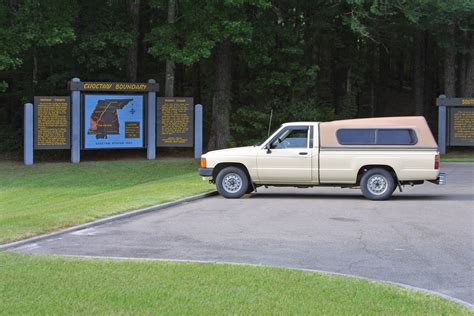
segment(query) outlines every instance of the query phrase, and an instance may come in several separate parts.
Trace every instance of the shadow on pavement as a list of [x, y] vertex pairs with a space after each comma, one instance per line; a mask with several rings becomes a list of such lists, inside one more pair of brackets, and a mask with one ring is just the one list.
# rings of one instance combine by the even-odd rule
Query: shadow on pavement
[[[346, 199], [361, 200], [366, 200], [364, 196], [356, 194], [318, 194], [296, 193], [254, 193], [247, 197], [253, 199], [289, 199], [293, 198], [304, 199], [324, 199], [331, 200], [329, 199], [342, 200]], [[447, 194], [443, 195], [419, 194], [408, 194], [400, 193], [402, 194], [397, 194], [391, 197], [388, 201], [393, 200], [401, 201], [406, 200], [413, 201], [420, 200], [424, 201], [435, 200], [446, 200], [469, 201], [474, 201], [474, 195], [470, 194]]]

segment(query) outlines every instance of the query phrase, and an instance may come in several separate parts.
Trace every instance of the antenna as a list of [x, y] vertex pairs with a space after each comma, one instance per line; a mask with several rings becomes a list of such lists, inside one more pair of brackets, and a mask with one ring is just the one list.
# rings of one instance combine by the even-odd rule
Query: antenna
[[269, 124], [268, 129], [268, 133], [267, 137], [271, 136], [270, 135], [271, 127], [273, 112], [273, 109], [271, 109]]

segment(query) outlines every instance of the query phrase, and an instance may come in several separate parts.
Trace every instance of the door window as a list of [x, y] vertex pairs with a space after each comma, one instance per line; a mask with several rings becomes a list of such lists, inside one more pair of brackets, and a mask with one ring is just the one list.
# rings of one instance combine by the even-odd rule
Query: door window
[[282, 132], [273, 139], [270, 145], [270, 149], [275, 149], [298, 148], [307, 148], [308, 144], [308, 126], [299, 126], [297, 127], [289, 127], [282, 130]]

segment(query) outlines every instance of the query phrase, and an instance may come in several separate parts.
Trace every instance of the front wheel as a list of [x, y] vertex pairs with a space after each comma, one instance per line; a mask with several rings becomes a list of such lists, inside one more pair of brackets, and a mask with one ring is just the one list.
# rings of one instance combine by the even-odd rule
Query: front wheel
[[384, 169], [379, 168], [375, 168], [367, 171], [363, 176], [360, 184], [361, 190], [363, 194], [367, 199], [374, 200], [386, 200], [390, 198], [396, 188], [395, 180], [392, 174], [388, 171]]
[[226, 167], [219, 172], [216, 178], [216, 186], [219, 193], [223, 196], [227, 198], [239, 198], [245, 194], [249, 186], [249, 181], [247, 176], [245, 172], [241, 169], [237, 167]]

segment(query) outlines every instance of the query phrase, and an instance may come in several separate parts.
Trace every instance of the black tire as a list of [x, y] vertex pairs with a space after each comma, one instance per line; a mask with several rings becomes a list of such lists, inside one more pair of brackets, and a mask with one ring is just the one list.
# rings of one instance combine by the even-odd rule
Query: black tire
[[367, 199], [374, 200], [386, 200], [390, 198], [396, 188], [396, 183], [394, 178], [392, 174], [388, 171], [384, 169], [378, 168], [374, 168], [367, 171], [362, 177], [360, 185], [362, 193]]
[[246, 191], [246, 194], [250, 194], [251, 193], [255, 190], [253, 184], [249, 182], [248, 187]]
[[219, 193], [226, 198], [239, 198], [245, 194], [249, 186], [249, 180], [245, 172], [241, 168], [235, 167], [226, 167], [219, 172], [216, 178], [216, 186]]

